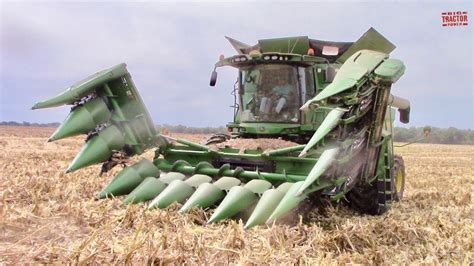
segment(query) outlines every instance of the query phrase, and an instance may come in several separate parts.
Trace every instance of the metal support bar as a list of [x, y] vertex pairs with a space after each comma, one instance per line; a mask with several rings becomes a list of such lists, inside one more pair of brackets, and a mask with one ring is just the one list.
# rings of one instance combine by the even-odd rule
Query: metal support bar
[[[104, 85], [104, 90], [108, 97], [110, 102], [114, 108], [114, 110], [119, 118], [124, 122], [128, 120], [125, 116], [120, 106], [115, 98], [110, 96], [114, 96], [112, 95], [114, 94], [106, 82]], [[125, 131], [133, 143], [137, 144], [138, 142], [133, 131], [128, 124], [124, 123], [123, 126]], [[143, 149], [140, 147], [136, 145], [134, 145], [135, 153], [139, 154], [143, 153]]]
[[262, 179], [271, 181], [276, 182], [281, 182], [292, 181], [294, 182], [306, 180], [306, 176], [300, 175], [283, 174], [252, 171], [245, 171], [234, 169], [226, 169], [225, 168], [223, 172], [222, 169], [207, 167], [200, 167], [198, 168], [188, 164], [181, 163], [178, 165], [174, 165], [163, 159], [155, 159], [154, 164], [161, 170], [165, 172], [174, 171], [182, 173], [186, 175], [199, 174], [203, 174], [208, 175], [213, 177], [224, 176], [228, 176], [249, 179]]

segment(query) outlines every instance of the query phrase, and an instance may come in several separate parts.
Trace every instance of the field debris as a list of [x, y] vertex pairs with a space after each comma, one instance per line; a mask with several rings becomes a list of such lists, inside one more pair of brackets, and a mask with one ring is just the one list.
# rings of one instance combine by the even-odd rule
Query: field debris
[[[417, 144], [395, 150], [405, 158], [407, 174], [407, 186], [404, 201], [395, 205], [390, 212], [381, 216], [362, 216], [342, 205], [328, 208], [323, 214], [311, 213], [309, 219], [292, 227], [285, 225], [261, 226], [244, 231], [242, 222], [229, 220], [217, 224], [205, 225], [212, 212], [196, 209], [187, 214], [178, 214], [179, 204], [174, 204], [166, 210], [147, 211], [144, 204], [121, 206], [121, 199], [95, 200], [96, 193], [119, 171], [119, 166], [99, 178], [100, 166], [94, 166], [69, 174], [62, 172], [83, 144], [83, 138], [79, 137], [48, 143], [44, 141], [54, 129], [45, 128], [0, 126], [0, 145], [3, 151], [0, 156], [0, 264], [53, 263], [57, 264], [80, 263], [154, 263], [245, 264], [249, 263], [284, 264], [302, 263], [307, 264], [347, 263], [368, 264], [468, 264], [474, 262], [474, 146]], [[198, 142], [207, 136], [173, 135]], [[153, 150], [140, 157], [153, 158]]]
[[240, 148], [242, 152], [245, 149], [259, 149], [263, 151], [275, 150], [276, 149], [290, 147], [295, 146], [300, 144], [293, 142], [281, 139], [259, 138], [253, 139], [237, 138], [233, 138], [221, 143], [209, 145], [213, 148], [222, 148], [227, 147]]

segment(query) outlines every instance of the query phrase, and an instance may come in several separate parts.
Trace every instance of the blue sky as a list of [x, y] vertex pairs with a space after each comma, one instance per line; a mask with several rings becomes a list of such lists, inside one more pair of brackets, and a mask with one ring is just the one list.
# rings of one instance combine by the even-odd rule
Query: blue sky
[[[220, 54], [233, 55], [234, 51], [225, 39], [225, 34], [249, 44], [255, 44], [258, 39], [277, 37], [307, 35], [315, 39], [339, 41], [356, 41], [371, 25], [398, 46], [391, 56], [405, 61], [407, 72], [393, 87], [393, 93], [412, 100], [412, 118], [410, 126], [430, 125], [440, 127], [474, 128], [474, 107], [473, 2], [379, 2], [340, 1], [326, 2], [159, 2], [44, 2], [12, 2], [0, 1], [0, 121], [61, 122], [68, 114], [68, 107], [31, 111], [30, 107], [37, 101], [45, 99], [62, 91], [77, 81], [101, 69], [125, 62], [156, 124], [181, 124], [191, 126], [220, 126], [231, 120], [233, 98], [230, 94], [236, 75], [236, 69], [219, 69], [219, 79], [216, 87], [208, 87], [210, 73]], [[441, 12], [468, 11], [470, 25], [463, 27], [442, 27]]]

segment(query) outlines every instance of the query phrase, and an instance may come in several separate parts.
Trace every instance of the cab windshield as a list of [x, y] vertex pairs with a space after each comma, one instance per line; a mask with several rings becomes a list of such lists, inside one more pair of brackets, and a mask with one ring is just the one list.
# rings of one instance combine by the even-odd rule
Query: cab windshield
[[299, 108], [301, 105], [299, 97], [299, 89], [297, 67], [288, 65], [266, 64], [241, 69], [241, 77], [240, 81], [241, 91], [241, 122], [272, 122], [295, 123], [299, 122]]

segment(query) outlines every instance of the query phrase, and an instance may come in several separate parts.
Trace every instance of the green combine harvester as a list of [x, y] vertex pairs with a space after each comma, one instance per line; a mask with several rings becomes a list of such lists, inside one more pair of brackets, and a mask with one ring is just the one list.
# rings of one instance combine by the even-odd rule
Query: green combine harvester
[[[124, 196], [123, 203], [149, 202], [148, 209], [165, 208], [175, 202], [182, 203], [181, 213], [196, 207], [206, 208], [217, 207], [208, 222], [214, 222], [233, 217], [244, 218], [246, 228], [301, 214], [323, 199], [330, 199], [336, 202], [343, 200], [361, 213], [382, 214], [390, 208], [392, 202], [402, 200], [405, 183], [404, 161], [393, 152], [393, 127], [396, 107], [404, 124], [409, 122], [410, 103], [391, 94], [391, 86], [403, 75], [405, 67], [401, 60], [388, 58], [395, 46], [371, 27], [357, 42], [335, 42], [310, 39], [306, 36], [260, 40], [252, 46], [227, 37], [238, 54], [227, 58], [221, 55], [212, 73], [210, 85], [215, 86], [217, 78], [216, 68], [226, 66], [237, 67], [239, 75], [233, 90], [235, 99], [233, 121], [227, 125], [229, 133], [212, 136], [207, 143], [196, 143], [158, 133], [125, 65], [121, 64], [95, 74], [81, 81], [55, 97], [35, 104], [32, 109], [48, 108], [67, 104], [72, 105], [70, 114], [48, 141], [52, 141], [81, 134], [87, 134], [85, 145], [65, 172], [71, 172], [90, 165], [102, 163], [102, 173], [117, 165], [124, 165], [131, 156], [138, 155], [149, 149], [155, 149], [154, 162], [144, 159], [133, 165], [124, 167], [100, 193], [99, 198]], [[294, 143], [290, 146], [269, 149], [236, 147], [225, 143], [235, 140], [254, 141], [262, 138]]]

